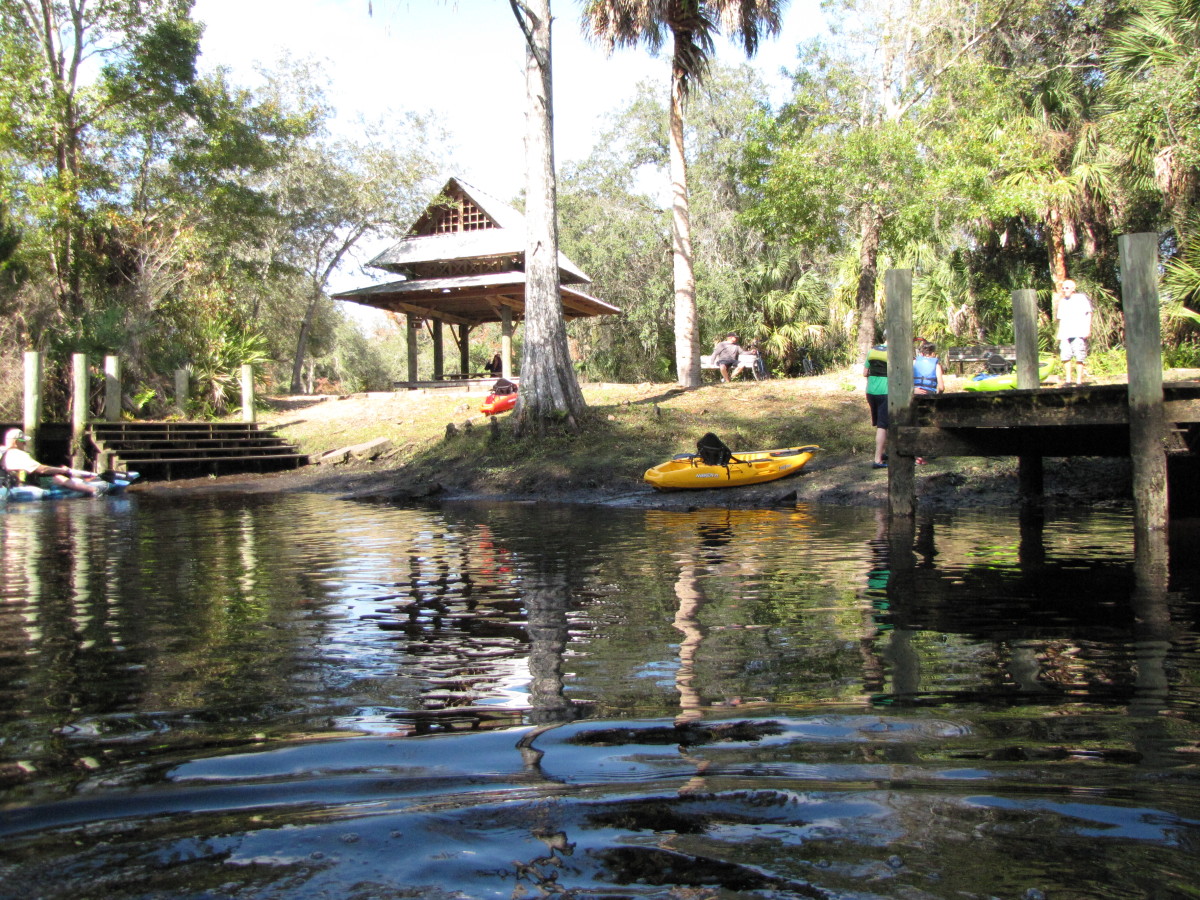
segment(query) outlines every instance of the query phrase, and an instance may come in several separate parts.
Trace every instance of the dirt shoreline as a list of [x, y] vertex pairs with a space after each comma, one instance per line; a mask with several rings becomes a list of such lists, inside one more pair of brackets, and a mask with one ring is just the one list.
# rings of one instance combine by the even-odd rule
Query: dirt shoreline
[[[211, 477], [137, 485], [131, 492], [159, 496], [283, 493], [304, 492], [369, 502], [433, 504], [468, 500], [581, 504], [638, 508], [765, 508], [802, 503], [879, 507], [887, 502], [888, 472], [870, 467], [873, 439], [857, 369], [818, 376], [733, 385], [707, 385], [687, 392], [670, 385], [584, 385], [585, 395], [600, 424], [592, 423], [589, 440], [604, 442], [603, 453], [545, 445], [525, 457], [481, 452], [483, 427], [497, 424], [478, 415], [479, 395], [425, 391], [321, 397], [278, 397], [260, 422], [315, 456], [364, 441], [386, 439], [392, 450], [376, 461], [355, 460], [272, 474]], [[798, 475], [767, 484], [734, 488], [658, 493], [641, 480], [644, 468], [679, 450], [707, 429], [729, 438], [734, 449], [762, 443], [769, 434], [826, 446]], [[918, 510], [1015, 506], [1019, 502], [1016, 458], [938, 458], [916, 469]], [[1046, 458], [1043, 503], [1048, 508], [1130, 508], [1132, 501], [1130, 461], [1122, 457]], [[1173, 379], [1200, 377], [1200, 371], [1174, 370]], [[963, 377], [947, 376], [950, 390], [962, 389]], [[780, 421], [792, 426], [790, 431], [771, 430]], [[611, 452], [624, 444], [628, 457]], [[474, 433], [474, 440], [451, 436]], [[654, 435], [669, 435], [655, 444]]]
[[[304, 492], [363, 502], [436, 504], [461, 501], [533, 502], [655, 509], [718, 508], [771, 508], [800, 502], [846, 506], [875, 506], [887, 503], [887, 471], [871, 469], [869, 458], [820, 453], [798, 476], [761, 485], [698, 491], [658, 492], [633, 476], [603, 488], [583, 488], [551, 479], [534, 491], [502, 493], [451, 483], [409, 484], [404, 469], [369, 463], [350, 463], [338, 467], [312, 466], [292, 471], [254, 475], [234, 475], [147, 483], [131, 488], [131, 493], [166, 497], [191, 495], [208, 496]], [[967, 467], [959, 461], [933, 461], [917, 470], [918, 509], [935, 510], [990, 507], [1005, 508], [1018, 504], [1016, 461], [1008, 458], [976, 459]], [[1044, 499], [1046, 507], [1125, 507], [1131, 502], [1131, 483], [1128, 460], [1090, 457], [1046, 461]]]

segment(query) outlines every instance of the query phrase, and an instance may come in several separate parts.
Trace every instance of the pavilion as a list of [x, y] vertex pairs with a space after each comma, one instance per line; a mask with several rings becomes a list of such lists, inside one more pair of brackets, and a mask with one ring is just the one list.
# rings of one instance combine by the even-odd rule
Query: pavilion
[[[398, 275], [402, 279], [336, 294], [334, 298], [406, 315], [409, 388], [417, 385], [417, 329], [425, 322], [430, 323], [434, 352], [434, 380], [471, 378], [468, 337], [473, 326], [499, 321], [502, 331], [501, 354], [504, 377], [512, 377], [512, 339], [515, 323], [524, 317], [526, 228], [522, 213], [458, 178], [451, 178], [401, 241], [369, 262], [370, 266]], [[590, 278], [560, 252], [559, 257], [560, 294], [565, 318], [618, 314], [621, 310], [585, 293], [580, 286], [590, 284]], [[444, 372], [442, 337], [444, 323], [450, 325], [460, 355], [458, 372]]]

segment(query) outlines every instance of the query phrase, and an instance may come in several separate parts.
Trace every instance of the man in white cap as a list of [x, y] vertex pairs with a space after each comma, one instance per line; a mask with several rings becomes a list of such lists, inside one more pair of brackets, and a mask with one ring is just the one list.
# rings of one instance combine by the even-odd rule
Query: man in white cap
[[91, 496], [101, 495], [108, 491], [109, 485], [102, 481], [91, 482], [82, 480], [85, 473], [66, 467], [46, 466], [36, 461], [24, 448], [29, 437], [19, 428], [11, 428], [5, 434], [3, 448], [0, 452], [0, 467], [10, 473], [48, 479], [55, 485], [73, 491]]
[[[1085, 294], [1076, 292], [1076, 283], [1070, 279], [1063, 281], [1056, 316], [1058, 323], [1058, 336], [1060, 347], [1060, 358], [1064, 367], [1064, 384], [1084, 384], [1087, 353], [1092, 321], [1093, 309], [1090, 299]], [[1073, 379], [1073, 373], [1077, 363], [1078, 375]]]

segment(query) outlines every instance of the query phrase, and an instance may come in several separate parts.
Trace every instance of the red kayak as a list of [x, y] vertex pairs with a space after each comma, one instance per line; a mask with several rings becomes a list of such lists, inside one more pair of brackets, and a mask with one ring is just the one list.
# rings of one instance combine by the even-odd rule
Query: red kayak
[[497, 381], [480, 408], [482, 413], [486, 415], [495, 415], [509, 411], [515, 406], [518, 398], [518, 383], [501, 378]]

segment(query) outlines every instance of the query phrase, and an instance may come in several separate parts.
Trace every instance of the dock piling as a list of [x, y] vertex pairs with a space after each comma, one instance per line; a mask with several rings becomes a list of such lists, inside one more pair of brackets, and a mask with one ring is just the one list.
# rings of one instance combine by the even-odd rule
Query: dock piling
[[1152, 232], [1124, 235], [1118, 239], [1121, 274], [1128, 376], [1128, 408], [1133, 481], [1135, 533], [1140, 536], [1166, 529], [1168, 521], [1168, 488], [1165, 444], [1166, 426], [1163, 403], [1160, 312], [1157, 283], [1159, 234]]

